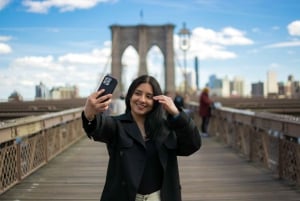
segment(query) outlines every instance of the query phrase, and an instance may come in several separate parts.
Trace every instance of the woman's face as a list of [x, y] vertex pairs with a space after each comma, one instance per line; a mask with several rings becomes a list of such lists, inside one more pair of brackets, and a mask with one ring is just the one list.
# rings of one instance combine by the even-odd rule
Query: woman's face
[[142, 83], [144, 84], [140, 84], [135, 90], [131, 98], [130, 97], [130, 102], [131, 112], [133, 116], [143, 116], [145, 115], [152, 110], [154, 104], [153, 95], [153, 91], [152, 86], [148, 83]]

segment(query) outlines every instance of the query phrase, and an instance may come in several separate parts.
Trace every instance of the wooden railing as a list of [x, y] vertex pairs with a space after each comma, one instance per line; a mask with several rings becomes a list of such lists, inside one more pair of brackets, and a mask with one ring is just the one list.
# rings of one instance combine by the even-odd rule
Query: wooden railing
[[[243, 155], [248, 161], [257, 163], [268, 169], [278, 178], [283, 180], [292, 185], [299, 187], [300, 185], [300, 117], [281, 115], [263, 112], [257, 112], [221, 107], [213, 109], [213, 111], [209, 126], [209, 134], [221, 142], [233, 148], [239, 154]], [[193, 117], [200, 126], [200, 119], [197, 113], [198, 109], [198, 103], [192, 103], [187, 107], [194, 112]]]
[[72, 144], [80, 139], [84, 134], [81, 124], [81, 114], [82, 108], [77, 108], [55, 113], [33, 117], [29, 117], [12, 120], [6, 122], [2, 122], [0, 126], [0, 194], [1, 194], [22, 180], [36, 170], [47, 163], [50, 160], [67, 148]]

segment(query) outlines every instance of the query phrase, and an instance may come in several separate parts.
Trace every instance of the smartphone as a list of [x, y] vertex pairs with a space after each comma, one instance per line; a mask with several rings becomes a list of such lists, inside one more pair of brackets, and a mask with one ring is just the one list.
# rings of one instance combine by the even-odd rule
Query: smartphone
[[110, 75], [106, 75], [103, 79], [97, 91], [102, 90], [100, 89], [105, 89], [104, 94], [103, 92], [100, 96], [96, 97], [99, 98], [101, 96], [108, 94], [112, 94], [116, 87], [118, 83], [117, 79], [113, 77]]

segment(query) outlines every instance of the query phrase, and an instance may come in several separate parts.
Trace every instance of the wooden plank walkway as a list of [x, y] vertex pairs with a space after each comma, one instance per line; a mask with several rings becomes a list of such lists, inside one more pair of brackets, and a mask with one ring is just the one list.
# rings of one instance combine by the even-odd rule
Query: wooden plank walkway
[[[229, 200], [234, 201], [300, 201], [300, 191], [287, 185], [280, 181], [275, 179], [269, 172], [250, 163], [234, 153], [232, 149], [220, 144], [211, 138], [204, 138], [201, 150], [189, 157], [181, 157], [179, 160], [183, 197], [183, 201], [225, 201]], [[0, 201], [56, 201], [60, 200], [85, 201], [98, 201], [103, 187], [107, 163], [107, 152], [104, 144], [91, 141], [85, 137], [52, 160], [45, 166], [28, 177], [22, 182], [0, 196]]]

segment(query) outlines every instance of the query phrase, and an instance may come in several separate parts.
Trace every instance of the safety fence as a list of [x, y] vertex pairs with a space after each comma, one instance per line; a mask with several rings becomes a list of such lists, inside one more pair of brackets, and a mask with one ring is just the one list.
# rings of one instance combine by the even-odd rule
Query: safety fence
[[[241, 110], [223, 107], [213, 108], [211, 120], [209, 126], [209, 134], [221, 142], [231, 147], [250, 161], [261, 165], [270, 170], [275, 176], [295, 186], [300, 186], [300, 121], [299, 117]], [[21, 181], [36, 170], [46, 164], [53, 158], [81, 138], [84, 134], [81, 123], [81, 114], [82, 108], [77, 108], [49, 114], [23, 118], [12, 120], [0, 124], [0, 195], [4, 192]], [[200, 127], [200, 119], [197, 113], [198, 109], [198, 104], [189, 103], [188, 108], [196, 122]]]
[[11, 120], [5, 122], [1, 122], [0, 127], [0, 194], [1, 194], [13, 186], [21, 181], [36, 170], [46, 164], [53, 158], [81, 138], [84, 134], [81, 124], [81, 114], [82, 108], [77, 108], [55, 113], [47, 114], [39, 116], [34, 116]]
[[[223, 107], [220, 106], [212, 110], [212, 114], [208, 129], [210, 135], [216, 137], [216, 139], [232, 148], [239, 154], [246, 158], [250, 162], [261, 165], [270, 170], [275, 177], [291, 185], [298, 187], [300, 186], [300, 117], [263, 112], [255, 112], [247, 110], [241, 110]], [[199, 126], [201, 120], [197, 114], [198, 108], [198, 104], [194, 103], [189, 105], [190, 109], [194, 112], [194, 117]]]

